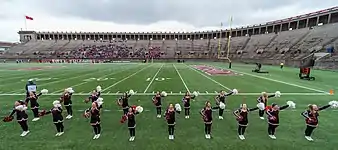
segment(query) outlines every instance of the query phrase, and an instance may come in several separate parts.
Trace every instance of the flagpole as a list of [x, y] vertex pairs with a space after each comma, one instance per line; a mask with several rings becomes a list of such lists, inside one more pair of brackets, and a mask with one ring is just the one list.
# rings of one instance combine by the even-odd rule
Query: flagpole
[[232, 32], [232, 27], [231, 29], [232, 21], [232, 15], [230, 18], [230, 26], [229, 24], [230, 29], [229, 33], [228, 42], [227, 49], [228, 47], [227, 55], [227, 59], [229, 59], [229, 54], [231, 46], [231, 38], [232, 34], [231, 36]]
[[25, 29], [27, 32], [27, 20], [26, 16], [24, 16], [25, 22]]
[[220, 30], [218, 44], [218, 51], [217, 58], [220, 59], [221, 43], [221, 39], [222, 35], [221, 37], [222, 33], [222, 29], [223, 23], [221, 22]]

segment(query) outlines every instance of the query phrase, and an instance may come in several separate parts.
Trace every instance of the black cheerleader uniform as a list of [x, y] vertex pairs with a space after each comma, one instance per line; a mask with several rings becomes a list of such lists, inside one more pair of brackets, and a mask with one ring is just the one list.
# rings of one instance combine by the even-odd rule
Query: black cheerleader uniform
[[25, 101], [27, 105], [29, 101], [30, 102], [30, 106], [34, 116], [34, 118], [39, 118], [39, 106], [38, 99], [40, 95], [41, 97], [42, 93], [37, 94], [39, 95], [33, 94], [36, 96], [32, 97], [27, 97]]
[[130, 137], [135, 137], [136, 120], [136, 115], [137, 113], [132, 112], [128, 112], [126, 115], [128, 122], [128, 127], [130, 135]]
[[224, 103], [225, 105], [226, 103], [226, 97], [232, 95], [233, 94], [232, 90], [230, 93], [224, 94], [225, 95], [219, 94], [219, 95], [215, 97], [216, 102], [218, 106], [217, 107], [213, 107], [213, 109], [219, 109], [219, 116], [223, 116], [224, 110], [225, 109], [221, 109], [219, 106], [220, 102]]
[[[16, 119], [18, 123], [19, 123], [21, 127], [24, 132], [28, 132], [28, 124], [27, 122], [28, 118], [28, 114], [26, 112], [27, 106], [25, 106], [25, 102], [21, 101], [17, 101], [21, 104], [20, 105], [13, 108], [13, 110], [9, 116], [12, 117], [15, 113], [16, 115]], [[21, 110], [17, 108], [20, 107], [25, 107], [25, 109]]]
[[[268, 95], [267, 99], [263, 100], [263, 96], [258, 97], [257, 100], [258, 103], [264, 103], [264, 107], [267, 107], [268, 105], [268, 98], [276, 97], [275, 96], [275, 94], [271, 95]], [[264, 115], [265, 110], [259, 110], [259, 117], [263, 117]]]
[[64, 94], [63, 94], [60, 99], [61, 101], [62, 102], [63, 102], [65, 107], [67, 111], [67, 114], [70, 116], [72, 116], [73, 111], [72, 110], [72, 103], [71, 96], [72, 98], [72, 93], [68, 93], [68, 92]]
[[130, 93], [129, 95], [123, 96], [122, 97], [118, 99], [118, 104], [122, 107], [124, 115], [125, 114], [127, 114], [129, 109], [129, 104], [128, 100], [129, 102], [129, 97], [131, 97]]
[[269, 108], [266, 110], [268, 122], [268, 134], [274, 136], [276, 129], [279, 125], [279, 111], [285, 109], [289, 107], [289, 105], [285, 105], [283, 107], [282, 105], [279, 109], [275, 110], [274, 110], [270, 108]]
[[212, 119], [213, 119], [212, 115], [212, 111], [211, 107], [210, 109], [207, 109], [206, 107], [204, 108], [200, 111], [201, 116], [202, 115], [205, 126], [205, 133], [206, 135], [210, 135], [211, 133]]
[[307, 110], [300, 114], [305, 118], [306, 126], [307, 126], [305, 130], [305, 136], [310, 137], [313, 132], [313, 130], [318, 126], [319, 120], [318, 122], [319, 112], [317, 112], [328, 108], [332, 105], [326, 105], [324, 106], [323, 106], [319, 108], [318, 109], [315, 113], [311, 113], [313, 112], [311, 110]]
[[156, 108], [157, 116], [160, 117], [162, 113], [161, 111], [162, 105], [161, 100], [162, 102], [162, 96], [160, 94], [156, 94], [153, 98], [153, 102]]
[[[101, 93], [99, 92], [95, 93], [97, 94], [93, 94], [89, 96], [89, 100], [93, 101], [92, 102], [92, 103], [97, 101], [100, 96]], [[98, 109], [102, 109], [103, 108], [102, 103], [98, 108]]]
[[94, 108], [94, 109], [92, 108], [90, 108], [86, 110], [86, 113], [90, 113], [90, 123], [93, 128], [95, 135], [99, 135], [101, 132], [100, 117], [100, 113], [99, 109]]
[[185, 114], [186, 118], [189, 118], [190, 112], [190, 104], [191, 100], [195, 98], [195, 96], [187, 95], [185, 95], [182, 100], [183, 101], [184, 111], [185, 109]]
[[61, 107], [53, 107], [53, 108], [46, 112], [46, 114], [52, 114], [53, 122], [56, 128], [58, 133], [64, 132], [63, 120], [62, 111], [63, 111]]
[[252, 111], [258, 110], [259, 108], [257, 107], [255, 108], [251, 108], [253, 109], [247, 108], [247, 111], [242, 111], [242, 109], [241, 108], [233, 112], [233, 113], [237, 118], [236, 117], [238, 124], [238, 135], [244, 135], [246, 128], [248, 124], [248, 113]]
[[169, 136], [174, 136], [174, 132], [176, 123], [176, 112], [179, 113], [181, 113], [175, 110], [176, 109], [172, 110], [167, 109], [165, 114], [166, 122], [167, 120], [168, 130]]

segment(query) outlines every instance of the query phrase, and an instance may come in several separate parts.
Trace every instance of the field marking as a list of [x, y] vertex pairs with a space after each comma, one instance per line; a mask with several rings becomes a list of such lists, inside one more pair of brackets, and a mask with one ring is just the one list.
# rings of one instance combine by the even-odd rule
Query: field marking
[[174, 63], [173, 65], [177, 73], [185, 87], [188, 92], [190, 93], [190, 91], [182, 77], [179, 72]]
[[[132, 69], [130, 68], [126, 69], [122, 69], [116, 72], [111, 73], [100, 77], [98, 78], [103, 78], [109, 76], [119, 73], [120, 73], [127, 70]], [[71, 88], [75, 87], [88, 83], [93, 82], [91, 81], [86, 81], [84, 82], [70, 86]], [[55, 93], [62, 92], [64, 89], [59, 90], [52, 93]], [[109, 72], [113, 70], [114, 69], [110, 69]], [[124, 68], [123, 66], [122, 68]], [[92, 80], [94, 81], [96, 80]]]
[[136, 72], [128, 76], [117, 82], [112, 85], [109, 86], [101, 91], [102, 92], [103, 92], [111, 88], [112, 87], [113, 87], [118, 84], [124, 81], [125, 80], [126, 80], [135, 75], [147, 68], [148, 68], [153, 65], [148, 65], [150, 66], [145, 67], [140, 70], [139, 70]]
[[189, 66], [185, 64], [187, 67], [201, 75], [213, 82], [221, 86], [226, 89], [231, 91], [232, 89], [229, 88], [218, 82], [213, 79], [202, 73], [196, 69]]
[[[323, 93], [282, 93], [282, 97], [283, 95], [288, 96], [334, 96], [329, 94]], [[260, 93], [239, 93], [235, 95], [232, 96], [258, 96], [262, 94]], [[26, 93], [1, 93], [0, 96], [15, 96], [26, 95]], [[135, 96], [153, 96], [153, 93], [136, 93]], [[199, 95], [204, 96], [213, 96], [219, 94], [217, 93], [199, 93]], [[179, 93], [167, 93], [169, 97], [170, 96], [181, 96], [185, 94], [181, 92]], [[116, 93], [101, 93], [101, 95], [113, 96], [117, 96], [122, 94]], [[63, 93], [52, 93], [50, 94], [44, 94], [42, 95], [49, 96], [58, 96], [62, 94]], [[87, 95], [91, 93], [75, 93], [71, 95], [83, 96], [82, 95], [88, 96]], [[275, 94], [273, 93], [267, 93], [270, 94]]]
[[221, 68], [233, 71], [233, 72], [237, 72], [238, 73], [247, 75], [258, 78], [267, 80], [275, 82], [284, 84], [292, 86], [301, 88], [309, 90], [318, 92], [323, 93], [329, 94], [329, 93], [322, 90], [320, 90], [312, 88], [307, 87], [300, 85], [295, 84], [282, 81], [274, 79], [264, 77], [252, 74], [239, 71], [237, 71], [232, 69], [222, 68], [224, 67], [212, 66], [216, 68]]
[[150, 82], [146, 88], [143, 93], [146, 93], [150, 86], [153, 82], [160, 71], [164, 65], [163, 63], [161, 66], [155, 74]]

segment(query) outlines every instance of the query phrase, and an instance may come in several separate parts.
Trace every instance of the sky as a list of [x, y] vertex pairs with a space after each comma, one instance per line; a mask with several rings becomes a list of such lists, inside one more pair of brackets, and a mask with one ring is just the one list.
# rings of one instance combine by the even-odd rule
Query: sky
[[[207, 31], [220, 29], [221, 22], [223, 22], [223, 28], [229, 28], [230, 24], [230, 16], [233, 16], [233, 20], [232, 27], [238, 27], [263, 23], [295, 16], [337, 6], [338, 4], [337, 0], [0, 0], [0, 41], [16, 42], [19, 40], [17, 32], [20, 30], [26, 30], [43, 31], [53, 31], [102, 32], [161, 32], [170, 31], [174, 32], [203, 31]], [[33, 17], [33, 21], [29, 20], [25, 21], [25, 15]]]

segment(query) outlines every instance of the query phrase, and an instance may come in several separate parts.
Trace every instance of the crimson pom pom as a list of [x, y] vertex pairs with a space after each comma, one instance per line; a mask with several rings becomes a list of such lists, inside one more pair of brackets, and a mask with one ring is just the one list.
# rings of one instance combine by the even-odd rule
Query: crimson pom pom
[[89, 113], [85, 113], [84, 112], [83, 117], [88, 118], [89, 118], [90, 114]]
[[15, 118], [12, 116], [7, 116], [2, 120], [5, 122], [10, 122]]
[[125, 115], [124, 114], [121, 118], [120, 123], [124, 123], [127, 119], [127, 116]]
[[265, 110], [268, 110], [272, 108], [272, 106], [266, 106]]
[[46, 113], [46, 111], [44, 110], [40, 112], [39, 111], [39, 116], [44, 116]]
[[87, 99], [84, 100], [85, 103], [88, 103], [90, 101], [88, 97]]
[[241, 116], [239, 116], [235, 119], [238, 121], [242, 121], [243, 119], [243, 117]]

